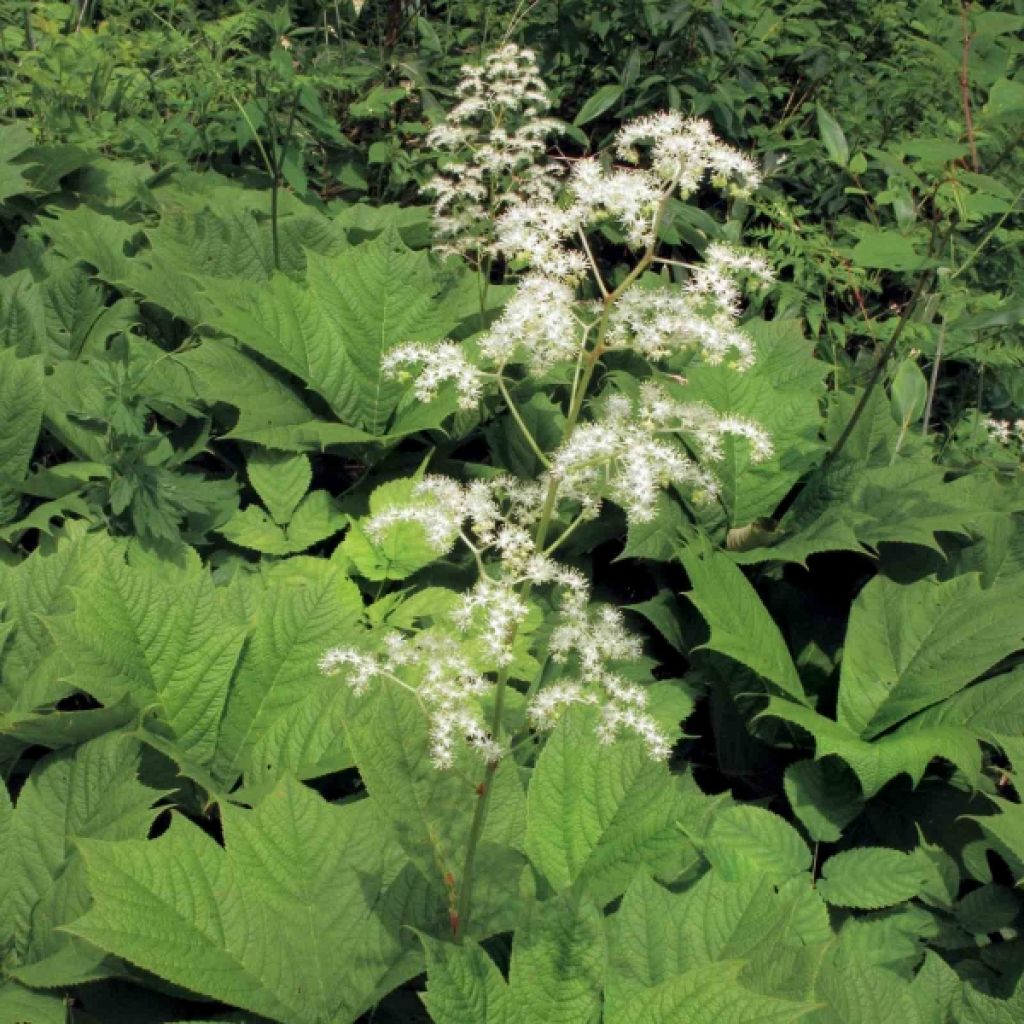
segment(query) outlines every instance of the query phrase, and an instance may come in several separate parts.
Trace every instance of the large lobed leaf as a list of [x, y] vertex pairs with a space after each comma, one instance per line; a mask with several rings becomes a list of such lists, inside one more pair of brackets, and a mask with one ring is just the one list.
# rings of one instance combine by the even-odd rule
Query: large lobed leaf
[[67, 930], [179, 986], [287, 1024], [347, 1024], [416, 969], [417, 958], [407, 953], [395, 924], [383, 914], [384, 879], [394, 876], [403, 858], [378, 826], [370, 800], [335, 808], [296, 781], [284, 780], [252, 811], [228, 805], [222, 808], [225, 848], [183, 818], [175, 818], [169, 831], [158, 840], [111, 843], [94, 840], [81, 843], [95, 905]]
[[344, 424], [382, 434], [406, 387], [383, 376], [380, 359], [388, 349], [407, 340], [436, 341], [445, 335], [460, 320], [459, 304], [446, 300], [427, 254], [410, 251], [392, 227], [373, 240], [332, 257], [311, 261], [306, 282], [301, 284], [276, 274], [267, 283], [243, 282], [217, 296], [218, 311], [214, 324], [300, 379], [323, 398]]

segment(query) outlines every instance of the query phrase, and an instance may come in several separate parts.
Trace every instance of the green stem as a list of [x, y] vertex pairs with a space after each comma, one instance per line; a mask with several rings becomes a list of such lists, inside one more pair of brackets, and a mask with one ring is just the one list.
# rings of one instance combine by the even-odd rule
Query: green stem
[[828, 467], [836, 460], [852, 434], [872, 395], [890, 359], [927, 283], [932, 275], [924, 272], [918, 280], [916, 287], [903, 312], [891, 338], [877, 359], [875, 366], [864, 390], [850, 418], [832, 450], [826, 456], [823, 465]]
[[519, 411], [512, 399], [500, 371], [497, 377], [498, 388], [507, 406], [529, 447], [545, 468], [550, 468], [550, 460], [542, 450], [528, 428]]
[[[561, 441], [565, 444], [572, 434], [581, 413], [585, 397], [602, 353], [611, 310], [615, 302], [650, 266], [654, 258], [657, 234], [669, 197], [666, 193], [654, 218], [654, 240], [634, 268], [613, 291], [605, 295], [594, 347], [584, 355], [582, 370], [575, 381]], [[466, 934], [471, 919], [473, 886], [476, 856], [485, 825], [493, 781], [500, 762], [496, 760], [486, 765], [483, 779], [477, 791], [477, 800], [470, 828], [458, 897], [456, 924], [459, 938]], [[533, 541], [537, 550], [543, 551], [554, 515], [560, 485], [556, 478], [550, 477]], [[491, 724], [491, 733], [495, 740], [500, 740], [505, 697], [510, 671], [506, 665], [499, 673], [496, 680], [494, 709]], [[529, 599], [531, 585], [528, 580], [520, 589], [524, 601]], [[499, 385], [510, 409], [514, 409], [499, 374]], [[514, 626], [507, 641], [510, 645], [514, 642], [517, 630]], [[549, 459], [540, 454], [546, 465], [550, 465]], [[525, 435], [532, 440], [532, 436], [524, 430]]]

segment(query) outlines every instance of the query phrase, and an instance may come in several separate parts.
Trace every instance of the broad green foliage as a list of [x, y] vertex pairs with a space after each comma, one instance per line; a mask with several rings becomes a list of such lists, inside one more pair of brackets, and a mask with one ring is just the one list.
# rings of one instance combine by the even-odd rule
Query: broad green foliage
[[[0, 1024], [428, 1024], [1020, 1024], [1024, 1019], [1024, 306], [1022, 9], [1019, 0], [807, 0], [347, 2], [228, 0], [219, 4], [0, 0]], [[616, 133], [639, 118], [691, 158], [696, 142], [662, 111], [704, 119], [715, 136], [691, 186], [648, 140], [621, 146]], [[481, 84], [497, 67], [508, 87], [499, 100]]]
[[682, 808], [674, 784], [662, 765], [650, 762], [640, 743], [622, 743], [605, 750], [593, 745], [591, 724], [573, 717], [567, 718], [551, 737], [538, 761], [531, 780], [527, 809], [526, 848], [531, 860], [556, 893], [568, 890], [587, 892], [602, 905], [622, 892], [637, 869], [678, 873], [688, 854], [677, 825]]
[[463, 316], [459, 295], [445, 294], [426, 254], [409, 251], [393, 228], [360, 247], [344, 250], [336, 259], [312, 261], [303, 286], [277, 275], [268, 282], [245, 283], [226, 297], [212, 297], [218, 308], [212, 323], [300, 379], [306, 386], [323, 398], [340, 421], [375, 434], [382, 434], [393, 416], [404, 388], [383, 375], [380, 365], [381, 355], [400, 341], [434, 339], [447, 334]]
[[[387, 920], [387, 894], [381, 883], [368, 889], [362, 873], [371, 869], [378, 878], [396, 875], [402, 858], [375, 826], [373, 805], [367, 802], [336, 809], [296, 782], [285, 782], [269, 793], [254, 811], [224, 807], [224, 850], [189, 822], [177, 817], [166, 835], [157, 841], [114, 844], [97, 840], [80, 844], [95, 903], [72, 927], [75, 934], [177, 984], [288, 1024], [349, 1021], [375, 1000], [386, 978], [393, 984], [414, 970], [415, 958], [404, 948], [394, 923]], [[343, 974], [331, 968], [340, 961], [351, 965]]]

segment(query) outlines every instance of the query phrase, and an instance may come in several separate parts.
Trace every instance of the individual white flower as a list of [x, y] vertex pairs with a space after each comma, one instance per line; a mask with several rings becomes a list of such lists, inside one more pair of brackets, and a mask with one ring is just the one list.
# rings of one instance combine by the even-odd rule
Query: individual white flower
[[580, 343], [580, 328], [573, 311], [574, 297], [572, 289], [560, 280], [531, 274], [523, 280], [497, 320], [479, 342], [481, 354], [500, 368], [510, 362], [526, 362], [534, 373], [542, 373], [558, 362], [576, 358]]
[[463, 347], [459, 344], [446, 339], [436, 344], [408, 343], [391, 348], [381, 360], [381, 370], [387, 376], [399, 378], [410, 372], [407, 367], [419, 368], [414, 377], [413, 392], [418, 400], [425, 403], [435, 399], [442, 384], [449, 381], [454, 383], [460, 408], [468, 410], [475, 408], [482, 395], [484, 377], [481, 370], [467, 359]]

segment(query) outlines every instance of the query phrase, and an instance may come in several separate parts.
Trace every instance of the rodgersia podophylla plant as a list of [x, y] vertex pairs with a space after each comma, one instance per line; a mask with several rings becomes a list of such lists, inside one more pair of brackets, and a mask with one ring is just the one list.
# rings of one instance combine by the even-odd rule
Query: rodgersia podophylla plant
[[[434, 180], [436, 224], [442, 248], [464, 254], [480, 268], [485, 254], [523, 272], [517, 289], [493, 324], [466, 342], [410, 343], [390, 350], [383, 361], [386, 373], [411, 378], [415, 396], [427, 403], [452, 387], [463, 409], [504, 405], [543, 470], [537, 479], [523, 480], [501, 474], [468, 482], [428, 475], [416, 486], [413, 501], [381, 510], [367, 523], [369, 538], [382, 543], [399, 524], [416, 524], [439, 558], [461, 546], [476, 566], [477, 579], [445, 622], [411, 636], [392, 632], [374, 650], [344, 646], [325, 653], [321, 668], [345, 681], [358, 694], [381, 684], [404, 687], [416, 695], [429, 721], [433, 759], [439, 771], [452, 767], [461, 745], [478, 753], [485, 773], [459, 893], [459, 913], [468, 916], [474, 853], [486, 812], [488, 785], [500, 761], [513, 749], [550, 730], [567, 708], [580, 704], [596, 709], [597, 742], [612, 743], [625, 734], [640, 737], [652, 759], [668, 756], [671, 739], [648, 707], [647, 692], [629, 674], [642, 649], [617, 607], [595, 606], [585, 577], [554, 558], [569, 535], [613, 501], [634, 524], [652, 520], [661, 489], [675, 485], [697, 502], [712, 499], [718, 489], [714, 469], [727, 436], [747, 445], [753, 462], [771, 455], [773, 442], [756, 423], [687, 400], [685, 381], [663, 365], [684, 356], [745, 371], [754, 360], [753, 344], [738, 324], [743, 286], [769, 280], [768, 266], [757, 253], [712, 243], [679, 285], [647, 272], [660, 263], [658, 234], [672, 200], [690, 195], [707, 181], [725, 192], [744, 193], [758, 185], [758, 170], [748, 158], [717, 140], [708, 124], [670, 111], [629, 123], [618, 134], [613, 160], [581, 159], [567, 166], [543, 160], [542, 141], [550, 133], [545, 92], [530, 52], [507, 46], [465, 75], [453, 114], [433, 134], [433, 142], [455, 155]], [[546, 449], [530, 430], [517, 397], [541, 387], [562, 397], [561, 442]], [[618, 237], [630, 260], [614, 281], [607, 279], [595, 254], [599, 230]], [[511, 684], [524, 691], [527, 711], [517, 735], [506, 735], [505, 694]], [[603, 359], [627, 352], [632, 377], [594, 388]], [[560, 670], [523, 678], [516, 668], [517, 646], [526, 642], [540, 662], [552, 661]], [[524, 623], [537, 610], [547, 623], [524, 638]]]

